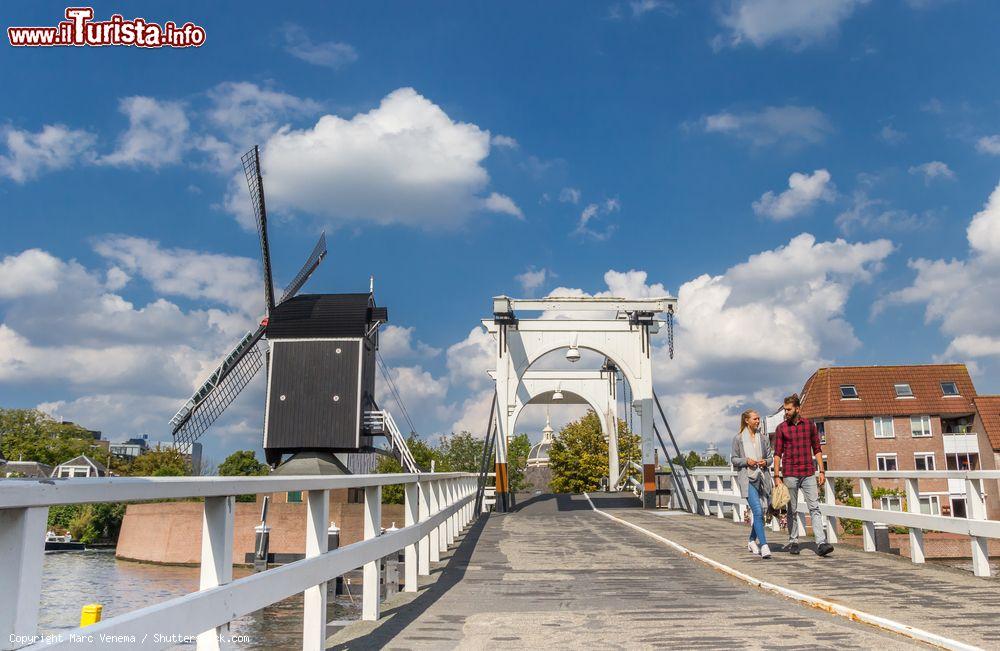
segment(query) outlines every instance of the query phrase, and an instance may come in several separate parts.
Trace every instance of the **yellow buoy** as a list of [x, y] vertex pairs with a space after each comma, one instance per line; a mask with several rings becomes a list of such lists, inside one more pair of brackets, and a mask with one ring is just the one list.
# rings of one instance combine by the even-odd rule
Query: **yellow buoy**
[[80, 619], [80, 626], [83, 627], [94, 624], [101, 621], [102, 611], [102, 605], [94, 603], [85, 605], [82, 607]]

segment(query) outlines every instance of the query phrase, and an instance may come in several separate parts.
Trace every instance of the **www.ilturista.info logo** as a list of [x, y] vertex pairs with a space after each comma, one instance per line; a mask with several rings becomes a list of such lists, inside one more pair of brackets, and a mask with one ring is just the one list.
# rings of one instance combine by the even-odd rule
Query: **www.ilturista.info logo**
[[188, 22], [180, 26], [171, 20], [161, 25], [142, 18], [125, 19], [122, 15], [114, 14], [106, 21], [94, 21], [94, 10], [90, 7], [68, 7], [65, 11], [66, 21], [61, 21], [54, 27], [28, 26], [7, 28], [10, 45], [17, 47], [92, 46], [130, 46], [146, 48], [174, 47], [179, 48], [202, 46], [207, 38], [204, 27]]

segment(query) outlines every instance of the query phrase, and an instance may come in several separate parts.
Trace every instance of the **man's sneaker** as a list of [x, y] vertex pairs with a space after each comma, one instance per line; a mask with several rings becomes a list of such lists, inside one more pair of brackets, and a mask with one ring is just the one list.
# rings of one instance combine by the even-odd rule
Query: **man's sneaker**
[[786, 550], [789, 553], [793, 555], [800, 555], [800, 548], [798, 542], [792, 542], [787, 545]]
[[747, 545], [749, 553], [756, 555], [760, 552], [756, 541], [750, 540]]
[[822, 557], [828, 555], [834, 551], [834, 547], [828, 543], [823, 543], [818, 546], [817, 551], [817, 555]]
[[768, 544], [763, 544], [760, 549], [760, 555], [762, 559], [767, 559], [771, 558], [771, 554]]

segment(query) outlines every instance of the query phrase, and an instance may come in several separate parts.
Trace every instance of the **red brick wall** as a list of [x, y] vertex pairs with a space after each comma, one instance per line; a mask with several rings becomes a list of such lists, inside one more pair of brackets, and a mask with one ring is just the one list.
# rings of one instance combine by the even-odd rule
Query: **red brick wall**
[[[128, 505], [117, 544], [116, 557], [125, 559], [158, 563], [181, 564], [196, 564], [200, 563], [203, 504], [199, 502], [166, 502]], [[271, 502], [268, 512], [268, 525], [270, 529], [270, 552], [275, 553], [304, 553], [306, 504], [282, 502]], [[347, 504], [345, 491], [331, 491], [330, 518], [341, 530], [341, 545], [347, 545], [363, 539], [363, 504]], [[260, 521], [260, 503], [235, 503], [233, 562], [242, 563], [246, 553], [254, 551], [254, 528]], [[397, 527], [403, 527], [403, 506], [382, 504], [382, 527], [389, 527], [394, 521]]]

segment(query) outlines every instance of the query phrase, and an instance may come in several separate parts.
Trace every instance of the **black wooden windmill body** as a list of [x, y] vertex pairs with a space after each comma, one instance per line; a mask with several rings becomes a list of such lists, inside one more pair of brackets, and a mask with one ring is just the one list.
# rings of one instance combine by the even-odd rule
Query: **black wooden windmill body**
[[[387, 308], [376, 306], [372, 286], [367, 293], [333, 294], [297, 294], [327, 254], [325, 235], [321, 235], [310, 256], [279, 299], [275, 300], [268, 239], [267, 219], [258, 146], [242, 157], [260, 239], [266, 313], [259, 326], [245, 335], [224, 360], [170, 421], [176, 445], [185, 449], [200, 437], [235, 399], [262, 368], [266, 368], [267, 382], [263, 443], [267, 463], [276, 467], [286, 454], [292, 455], [281, 468], [295, 466], [295, 474], [319, 474], [349, 472], [348, 464], [334, 455], [371, 457], [375, 436], [385, 436], [405, 466], [411, 466], [412, 458], [390, 414], [379, 410], [375, 398], [376, 358], [379, 326], [387, 321]], [[353, 470], [372, 471], [371, 462]]]

